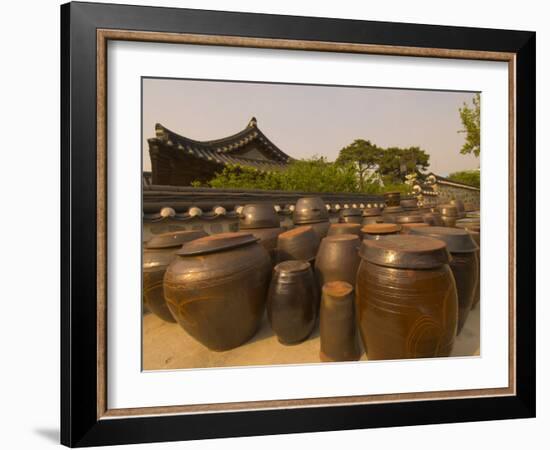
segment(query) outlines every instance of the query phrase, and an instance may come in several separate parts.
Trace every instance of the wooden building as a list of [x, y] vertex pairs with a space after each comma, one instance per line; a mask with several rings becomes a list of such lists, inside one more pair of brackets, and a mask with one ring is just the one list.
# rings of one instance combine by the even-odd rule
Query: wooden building
[[243, 130], [233, 135], [219, 139], [206, 141], [198, 141], [180, 135], [166, 128], [160, 124], [156, 124], [156, 136], [148, 140], [152, 168], [151, 183], [155, 185], [188, 186], [194, 181], [206, 182], [213, 178], [216, 172], [220, 172], [227, 165], [239, 165], [251, 167], [264, 171], [280, 170], [286, 166], [292, 159], [265, 136], [263, 132], [258, 128], [257, 121], [254, 116]]

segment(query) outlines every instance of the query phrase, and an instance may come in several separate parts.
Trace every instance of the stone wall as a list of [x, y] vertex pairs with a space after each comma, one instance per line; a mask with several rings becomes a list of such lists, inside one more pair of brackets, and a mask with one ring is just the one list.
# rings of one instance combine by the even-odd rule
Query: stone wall
[[480, 190], [475, 188], [463, 187], [440, 183], [436, 183], [435, 188], [438, 195], [438, 203], [445, 203], [451, 200], [456, 199], [462, 200], [466, 204], [470, 204], [474, 209], [479, 209], [480, 205]]

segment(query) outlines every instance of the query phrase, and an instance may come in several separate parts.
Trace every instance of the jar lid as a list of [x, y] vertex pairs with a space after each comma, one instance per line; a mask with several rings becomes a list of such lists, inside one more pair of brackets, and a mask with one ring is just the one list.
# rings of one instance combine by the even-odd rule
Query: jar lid
[[187, 243], [175, 254], [183, 256], [190, 256], [199, 255], [236, 248], [254, 243], [258, 241], [256, 237], [249, 233], [243, 232], [231, 232], [227, 233], [222, 233], [204, 237]]
[[473, 227], [480, 227], [480, 219], [478, 218], [465, 218], [457, 220], [455, 226], [459, 228], [462, 228], [469, 229]]
[[456, 206], [450, 205], [441, 205], [437, 207], [439, 211], [442, 216], [453, 217], [458, 217], [458, 210]]
[[403, 215], [396, 218], [396, 223], [399, 224], [419, 223], [423, 223], [424, 221], [422, 216], [417, 214], [411, 215], [413, 214], [409, 215]]
[[314, 223], [328, 221], [329, 217], [324, 201], [321, 197], [302, 197], [297, 200], [293, 214], [293, 223], [298, 224]]
[[202, 230], [193, 230], [191, 231], [178, 231], [159, 234], [154, 236], [144, 244], [144, 248], [149, 249], [159, 249], [179, 247], [188, 242], [208, 236], [206, 232]]
[[327, 295], [334, 299], [343, 299], [345, 300], [347, 296], [352, 293], [354, 289], [352, 285], [344, 281], [329, 281], [331, 282], [324, 283], [322, 287], [322, 292]]
[[307, 271], [311, 266], [309, 262], [302, 260], [289, 260], [277, 264], [274, 268], [274, 272], [275, 271], [281, 274], [292, 273]]
[[416, 228], [411, 229], [411, 234], [418, 235], [427, 236], [444, 241], [450, 253], [466, 253], [473, 252], [478, 250], [478, 246], [467, 231], [463, 229], [448, 227], [440, 227], [432, 226], [434, 227]]
[[368, 224], [362, 227], [361, 230], [363, 233], [372, 234], [385, 234], [396, 233], [401, 230], [401, 226], [395, 224], [389, 223], [376, 223], [372, 224]]
[[363, 218], [364, 217], [367, 217], [378, 216], [382, 214], [382, 212], [381, 208], [376, 207], [372, 207], [370, 208], [365, 208], [362, 213]]
[[439, 267], [450, 262], [450, 256], [444, 241], [429, 237], [409, 235], [401, 235], [389, 236], [382, 240], [363, 240], [359, 253], [362, 259], [378, 265], [396, 268], [413, 269], [427, 269]]
[[356, 208], [348, 208], [340, 210], [340, 217], [360, 216], [362, 214], [360, 209]]
[[239, 225], [240, 229], [271, 228], [275, 228], [280, 226], [280, 221], [276, 211], [271, 203], [260, 203], [256, 204], [249, 204], [244, 206], [239, 217]]
[[331, 224], [328, 231], [328, 235], [347, 234], [358, 234], [361, 229], [361, 224], [355, 223], [337, 223], [335, 224]]

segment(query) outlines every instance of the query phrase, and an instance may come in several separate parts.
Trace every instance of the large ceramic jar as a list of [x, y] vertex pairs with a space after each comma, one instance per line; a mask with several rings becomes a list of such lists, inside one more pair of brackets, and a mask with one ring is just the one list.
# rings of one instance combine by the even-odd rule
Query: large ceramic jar
[[355, 361], [360, 358], [361, 353], [358, 340], [355, 313], [355, 309], [353, 291], [353, 286], [348, 283], [340, 281], [335, 281], [323, 284], [320, 317], [320, 359], [325, 362], [346, 361]]
[[293, 222], [297, 225], [302, 225], [306, 224], [311, 226], [313, 230], [317, 235], [319, 239], [321, 239], [326, 236], [330, 225], [328, 211], [321, 197], [305, 197], [297, 200], [293, 215]]
[[362, 218], [362, 213], [360, 209], [354, 208], [346, 208], [339, 211], [339, 223], [348, 223], [361, 224]]
[[469, 232], [472, 237], [478, 246], [478, 249], [476, 253], [478, 260], [478, 280], [476, 286], [472, 308], [473, 309], [479, 304], [480, 296], [480, 262], [481, 264], [480, 255], [480, 218], [465, 218], [457, 221], [456, 226], [458, 228], [462, 228]]
[[444, 204], [437, 207], [439, 212], [440, 212], [442, 221], [446, 227], [454, 227], [459, 217], [458, 212], [456, 207], [448, 204]]
[[444, 226], [445, 224], [439, 212], [427, 212], [423, 214], [422, 215], [423, 219], [425, 223], [431, 226]]
[[320, 242], [317, 234], [313, 231], [312, 227], [308, 225], [294, 228], [279, 235], [277, 243], [277, 261], [281, 262], [289, 260], [303, 260], [313, 264]]
[[361, 229], [362, 225], [358, 223], [339, 223], [335, 224], [331, 224], [328, 232], [327, 236], [331, 236], [341, 234], [354, 234], [361, 238], [362, 236]]
[[258, 242], [269, 252], [273, 266], [276, 262], [276, 248], [278, 235], [286, 230], [280, 226], [280, 220], [278, 215], [271, 203], [260, 203], [258, 204], [249, 204], [244, 206], [239, 217], [239, 226], [241, 230], [245, 230], [253, 234], [259, 240]]
[[268, 294], [267, 307], [268, 319], [272, 328], [278, 339], [282, 344], [289, 345], [295, 344], [303, 341], [310, 335], [315, 325], [317, 313], [318, 292], [310, 264], [305, 261], [292, 260], [280, 263], [275, 266]]
[[372, 207], [370, 208], [366, 208], [363, 210], [362, 217], [362, 225], [365, 225], [373, 223], [379, 223], [383, 222], [382, 212], [381, 208], [376, 207]]
[[165, 296], [170, 310], [177, 321], [192, 337], [210, 349], [216, 351], [228, 350], [239, 346], [252, 338], [259, 326], [264, 310], [271, 270], [271, 262], [268, 254], [253, 235], [243, 232], [218, 234], [195, 240], [184, 245], [177, 253], [177, 258], [169, 265], [164, 278]]
[[369, 360], [420, 358], [448, 356], [452, 349], [456, 335], [458, 303], [454, 278], [449, 265], [450, 256], [443, 241], [427, 237], [408, 235], [398, 235], [379, 240], [363, 240], [360, 251], [361, 261], [357, 276], [356, 291], [356, 307], [359, 330]]
[[400, 206], [406, 211], [414, 211], [418, 209], [418, 202], [416, 198], [412, 199], [404, 199], [400, 201]]
[[360, 242], [359, 236], [348, 234], [328, 236], [322, 240], [315, 261], [315, 272], [320, 290], [324, 284], [331, 281], [344, 281], [349, 283], [353, 286], [355, 283], [356, 275], [360, 260], [358, 253]]
[[378, 223], [376, 224], [371, 224], [363, 226], [361, 230], [363, 234], [363, 239], [374, 240], [378, 240], [387, 237], [387, 236], [399, 234], [401, 230], [401, 226], [396, 224], [390, 223]]
[[174, 258], [176, 251], [180, 249], [183, 244], [192, 240], [207, 236], [207, 233], [201, 230], [195, 231], [181, 231], [165, 233], [153, 236], [149, 241], [145, 243], [143, 251], [143, 296], [144, 306], [162, 320], [169, 322], [176, 322], [166, 303], [164, 295], [163, 280], [164, 275], [168, 266]]
[[383, 211], [383, 215], [382, 215], [384, 223], [396, 223], [397, 218], [401, 216], [401, 215], [405, 213], [405, 210], [400, 206], [387, 206]]
[[444, 241], [452, 257], [450, 265], [455, 279], [458, 297], [459, 312], [458, 319], [457, 334], [460, 333], [466, 321], [472, 307], [479, 277], [479, 265], [477, 253], [478, 247], [470, 234], [466, 231], [458, 228], [438, 227], [429, 227], [425, 228], [416, 228], [410, 231], [412, 234], [431, 237]]
[[463, 201], [459, 199], [454, 199], [449, 202], [449, 204], [454, 206], [456, 207], [458, 215], [459, 218], [463, 218], [466, 217], [465, 208]]
[[421, 226], [428, 226], [424, 222], [422, 215], [409, 213], [401, 215], [397, 218], [395, 223], [401, 226], [401, 234], [408, 234], [411, 228]]

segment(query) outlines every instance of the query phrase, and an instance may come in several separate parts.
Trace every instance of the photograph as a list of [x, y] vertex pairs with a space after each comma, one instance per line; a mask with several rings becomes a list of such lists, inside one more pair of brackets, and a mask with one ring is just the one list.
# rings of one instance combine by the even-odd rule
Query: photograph
[[201, 79], [141, 77], [142, 207], [142, 371], [282, 365], [352, 363], [420, 358], [481, 357], [480, 242], [480, 123], [483, 96], [481, 92]]

